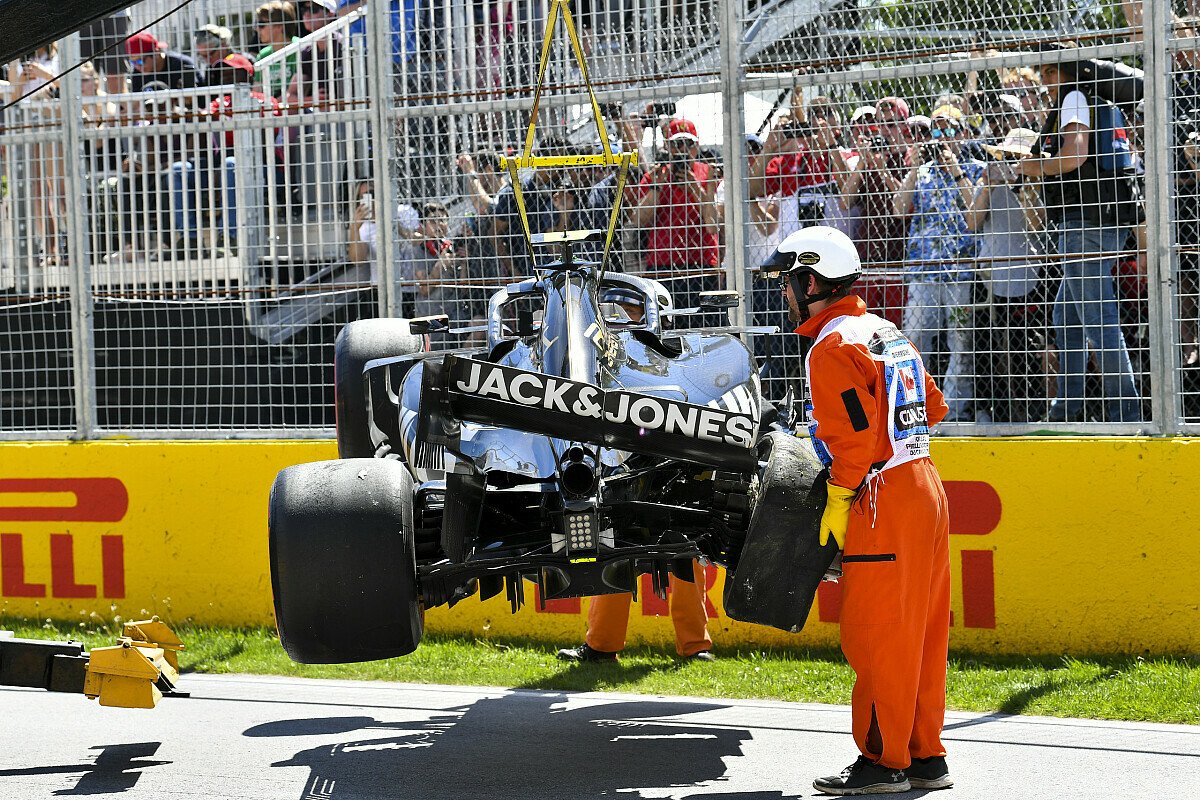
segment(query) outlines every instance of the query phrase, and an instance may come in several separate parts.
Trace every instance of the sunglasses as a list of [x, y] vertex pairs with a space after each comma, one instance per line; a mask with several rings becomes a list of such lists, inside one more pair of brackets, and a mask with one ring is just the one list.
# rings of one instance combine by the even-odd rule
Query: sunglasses
[[132, 66], [137, 67], [141, 67], [144, 63], [144, 59], [135, 59], [130, 62]]
[[954, 128], [944, 128], [934, 127], [931, 132], [931, 134], [934, 139], [945, 138], [954, 138], [957, 134], [957, 130]]

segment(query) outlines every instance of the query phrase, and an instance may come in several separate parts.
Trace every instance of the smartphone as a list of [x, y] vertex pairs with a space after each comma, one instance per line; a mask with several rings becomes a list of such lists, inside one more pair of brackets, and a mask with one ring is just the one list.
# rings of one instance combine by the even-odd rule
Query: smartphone
[[373, 207], [373, 193], [369, 192], [364, 192], [359, 198], [359, 205], [366, 210], [371, 210]]

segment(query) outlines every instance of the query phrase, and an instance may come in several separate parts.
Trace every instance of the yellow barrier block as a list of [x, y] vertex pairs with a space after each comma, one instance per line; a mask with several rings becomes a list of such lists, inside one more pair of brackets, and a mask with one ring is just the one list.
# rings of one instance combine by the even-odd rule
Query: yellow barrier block
[[148, 620], [136, 621], [124, 623], [123, 630], [124, 636], [134, 642], [137, 647], [148, 645], [163, 651], [166, 662], [177, 672], [179, 668], [177, 652], [185, 649], [185, 645], [171, 629], [156, 616]]
[[177, 672], [167, 663], [162, 649], [137, 647], [128, 639], [122, 639], [120, 645], [94, 649], [89, 654], [89, 662], [85, 679], [84, 694], [90, 699], [99, 698], [99, 705], [126, 708], [154, 708], [163, 695], [155, 683], [165, 674], [172, 685], [178, 678]]

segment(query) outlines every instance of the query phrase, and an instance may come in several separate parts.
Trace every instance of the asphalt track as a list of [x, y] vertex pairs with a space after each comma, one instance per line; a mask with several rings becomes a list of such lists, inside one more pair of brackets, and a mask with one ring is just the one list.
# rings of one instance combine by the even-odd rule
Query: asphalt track
[[[838, 771], [853, 758], [847, 707], [591, 693], [227, 676], [188, 676], [184, 680], [193, 697], [165, 700], [153, 711], [105, 709], [78, 696], [0, 688], [0, 798], [16, 800], [83, 795], [162, 800], [181, 798], [280, 800], [427, 800], [641, 798], [764, 800], [814, 796], [812, 777]], [[1200, 799], [1200, 727], [951, 713], [945, 736], [956, 786], [947, 792], [910, 792], [905, 798], [932, 794], [940, 800], [1023, 800], [1027, 798], [1145, 798], [1185, 800]]]

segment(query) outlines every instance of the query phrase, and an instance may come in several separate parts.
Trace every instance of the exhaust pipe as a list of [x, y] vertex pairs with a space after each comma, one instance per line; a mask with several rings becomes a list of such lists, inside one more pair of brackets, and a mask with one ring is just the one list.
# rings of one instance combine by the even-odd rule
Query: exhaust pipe
[[591, 496], [595, 493], [598, 481], [598, 476], [595, 459], [590, 452], [579, 446], [572, 446], [566, 451], [560, 462], [559, 479], [562, 490], [570, 499], [579, 499]]

